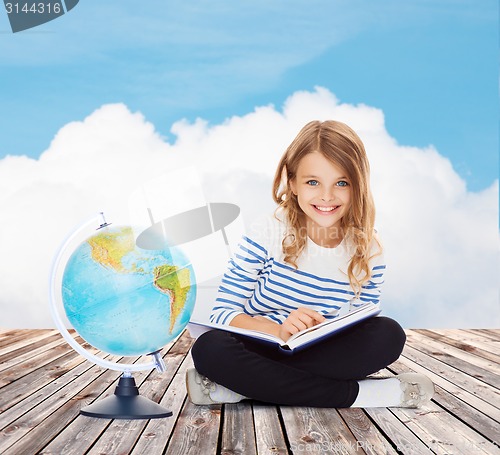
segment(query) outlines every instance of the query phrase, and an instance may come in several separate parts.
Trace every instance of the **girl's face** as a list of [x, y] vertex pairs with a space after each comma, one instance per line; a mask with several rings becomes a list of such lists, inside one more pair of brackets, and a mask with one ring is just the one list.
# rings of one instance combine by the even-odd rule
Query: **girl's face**
[[341, 220], [350, 208], [351, 190], [351, 183], [343, 169], [335, 165], [319, 152], [312, 152], [303, 157], [299, 163], [295, 179], [290, 181], [291, 189], [297, 197], [299, 206], [306, 215], [308, 236], [316, 243], [328, 247], [336, 246], [342, 239], [340, 228]]

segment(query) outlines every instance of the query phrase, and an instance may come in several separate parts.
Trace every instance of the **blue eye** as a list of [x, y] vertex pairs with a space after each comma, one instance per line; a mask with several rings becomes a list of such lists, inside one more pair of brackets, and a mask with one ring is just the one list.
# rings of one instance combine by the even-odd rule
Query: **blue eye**
[[346, 181], [342, 181], [344, 180], [337, 182], [337, 186], [344, 187], [350, 186], [348, 185], [350, 184]]
[[306, 184], [311, 186], [315, 186], [319, 185], [319, 182], [316, 180], [310, 180], [306, 182]]

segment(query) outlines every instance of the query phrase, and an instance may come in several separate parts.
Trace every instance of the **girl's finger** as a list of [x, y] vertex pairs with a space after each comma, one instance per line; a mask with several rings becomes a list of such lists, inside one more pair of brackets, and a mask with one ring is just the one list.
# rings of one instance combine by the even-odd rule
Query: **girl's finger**
[[301, 331], [307, 328], [308, 328], [307, 322], [303, 320], [298, 316], [297, 318], [290, 321], [291, 325], [293, 325], [299, 331]]
[[304, 329], [307, 328], [311, 327], [316, 324], [316, 323], [315, 319], [308, 315], [303, 313], [299, 313], [297, 316], [300, 321], [305, 325]]
[[298, 311], [309, 316], [318, 322], [324, 322], [325, 319], [323, 315], [322, 315], [316, 311], [309, 308], [304, 307], [300, 307], [299, 306]]

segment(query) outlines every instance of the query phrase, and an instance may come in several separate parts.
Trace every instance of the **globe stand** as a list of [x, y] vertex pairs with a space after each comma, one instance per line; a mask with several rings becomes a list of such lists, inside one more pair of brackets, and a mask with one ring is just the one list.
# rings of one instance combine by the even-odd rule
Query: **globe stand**
[[[130, 364], [113, 362], [97, 355], [88, 350], [76, 340], [66, 327], [67, 321], [63, 321], [58, 308], [64, 306], [63, 290], [64, 284], [64, 274], [67, 270], [62, 270], [63, 261], [69, 262], [76, 250], [72, 249], [73, 253], [69, 255], [70, 246], [75, 243], [77, 238], [81, 238], [83, 232], [89, 230], [93, 227], [92, 231], [107, 228], [109, 225], [101, 212], [102, 218], [101, 223], [95, 228], [95, 218], [87, 222], [69, 236], [60, 248], [54, 260], [50, 278], [49, 295], [50, 311], [54, 321], [62, 336], [75, 351], [91, 362], [103, 368], [123, 372], [113, 395], [90, 405], [80, 410], [80, 414], [91, 417], [111, 419], [151, 419], [169, 417], [173, 415], [170, 411], [153, 401], [139, 395], [139, 391], [131, 372], [149, 370], [154, 368], [161, 373], [165, 372], [166, 367], [161, 355], [161, 350], [152, 352], [153, 361], [148, 363], [138, 363]], [[191, 267], [191, 264], [184, 264], [183, 267]], [[156, 345], [162, 344], [157, 342], [151, 344]], [[176, 253], [181, 258], [181, 253]], [[166, 247], [162, 243], [162, 248]], [[80, 246], [84, 244], [80, 242]]]
[[163, 418], [172, 416], [172, 412], [151, 400], [140, 395], [134, 379], [131, 375], [124, 373], [120, 378], [117, 386], [113, 395], [90, 405], [80, 410], [80, 414], [91, 417], [111, 419], [146, 419]]

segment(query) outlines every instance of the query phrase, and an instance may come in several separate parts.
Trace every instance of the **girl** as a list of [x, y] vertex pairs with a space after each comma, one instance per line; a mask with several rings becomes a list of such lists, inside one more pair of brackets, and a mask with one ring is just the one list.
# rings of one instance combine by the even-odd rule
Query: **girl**
[[[374, 230], [375, 211], [369, 184], [369, 165], [363, 144], [355, 132], [345, 124], [334, 121], [312, 121], [302, 129], [281, 158], [274, 180], [273, 197], [278, 206], [275, 215], [256, 225], [252, 234], [243, 238], [223, 278], [211, 316], [212, 322], [270, 333], [286, 340], [293, 334], [370, 301], [378, 305], [385, 266], [380, 243]], [[372, 317], [319, 343], [289, 356], [274, 348], [224, 331], [212, 330], [200, 336], [191, 349], [195, 367], [187, 372], [186, 381], [189, 397], [194, 404], [233, 403], [246, 398], [282, 405], [329, 407], [419, 407], [433, 396], [433, 383], [424, 375], [409, 373], [382, 379], [365, 378], [394, 362], [402, 352], [406, 337], [399, 323], [386, 317]]]

